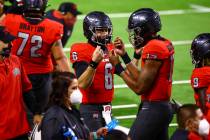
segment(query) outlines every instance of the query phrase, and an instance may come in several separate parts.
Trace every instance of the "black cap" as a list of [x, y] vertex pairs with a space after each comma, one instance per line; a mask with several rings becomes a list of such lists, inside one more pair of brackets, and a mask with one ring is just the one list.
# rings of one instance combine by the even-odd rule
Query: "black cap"
[[4, 42], [5, 43], [9, 43], [15, 39], [16, 37], [12, 35], [7, 31], [6, 31], [4, 26], [0, 26], [0, 40]]
[[65, 3], [61, 3], [61, 5], [60, 5], [58, 10], [63, 13], [65, 13], [69, 12], [73, 14], [75, 16], [80, 15], [78, 14], [83, 14], [81, 12], [77, 10], [77, 5], [73, 3], [69, 2], [63, 2]]

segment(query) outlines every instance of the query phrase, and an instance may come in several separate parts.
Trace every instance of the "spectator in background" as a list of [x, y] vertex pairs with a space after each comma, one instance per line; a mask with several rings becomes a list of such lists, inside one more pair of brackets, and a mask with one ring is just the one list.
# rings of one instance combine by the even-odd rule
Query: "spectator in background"
[[[9, 139], [20, 140], [28, 140], [28, 136], [27, 134], [30, 130], [25, 109], [24, 102], [31, 111], [35, 114], [35, 107], [36, 101], [30, 91], [32, 86], [24, 70], [23, 65], [17, 56], [11, 55], [10, 54], [11, 47], [10, 42], [16, 38], [6, 31], [4, 27], [1, 26], [0, 29], [0, 113], [0, 139], [3, 140]], [[36, 114], [34, 118], [34, 122], [37, 122], [36, 118], [40, 118], [40, 115]]]
[[[99, 138], [101, 136], [106, 134], [107, 129], [105, 128], [101, 128], [93, 135], [93, 133], [90, 133], [88, 128], [83, 121], [81, 117], [79, 112], [74, 105], [80, 103], [82, 99], [82, 95], [78, 88], [78, 82], [74, 74], [73, 73], [65, 72], [56, 72], [53, 77], [52, 87], [53, 89], [51, 95], [50, 93], [49, 107], [47, 111], [46, 112], [41, 125], [42, 136], [42, 140], [57, 140], [72, 139], [73, 136], [78, 138], [79, 139], [89, 140], [93, 140], [93, 136]], [[68, 136], [64, 136], [64, 133], [68, 131], [69, 132], [70, 132]]]
[[68, 40], [71, 36], [73, 31], [74, 24], [75, 24], [77, 19], [77, 15], [82, 14], [81, 12], [77, 10], [77, 5], [71, 2], [63, 2], [65, 3], [61, 3], [58, 10], [51, 10], [47, 12], [46, 13], [46, 17], [52, 20], [59, 22], [59, 23], [63, 24], [63, 28], [64, 32], [62, 39], [62, 43], [64, 47], [65, 46]]
[[209, 125], [208, 121], [204, 118], [203, 114], [200, 108], [193, 104], [185, 104], [178, 109], [177, 114], [177, 118], [178, 128], [172, 135], [170, 140], [207, 140], [207, 136], [209, 133]]

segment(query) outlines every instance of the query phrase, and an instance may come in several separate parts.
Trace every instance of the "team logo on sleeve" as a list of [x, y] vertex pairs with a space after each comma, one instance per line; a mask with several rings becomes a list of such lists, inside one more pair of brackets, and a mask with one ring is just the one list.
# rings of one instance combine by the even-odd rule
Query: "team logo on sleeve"
[[75, 62], [78, 58], [78, 56], [77, 52], [72, 52], [72, 58]]
[[20, 75], [20, 69], [18, 68], [14, 68], [13, 70], [13, 74], [16, 78], [17, 75]]
[[149, 54], [148, 52], [147, 57], [147, 59], [157, 59], [157, 55], [153, 54]]

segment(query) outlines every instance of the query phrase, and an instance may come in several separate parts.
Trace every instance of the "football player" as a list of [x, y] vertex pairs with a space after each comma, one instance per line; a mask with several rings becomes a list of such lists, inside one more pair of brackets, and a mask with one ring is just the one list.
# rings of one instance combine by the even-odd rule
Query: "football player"
[[25, 68], [27, 74], [32, 84], [32, 89], [36, 98], [39, 103], [40, 104], [36, 107], [40, 109], [40, 113], [44, 112], [44, 108], [45, 108], [48, 101], [48, 96], [50, 92], [51, 86], [51, 73], [53, 70], [53, 66], [51, 60], [51, 52], [56, 62], [59, 67], [60, 71], [70, 71], [70, 66], [68, 60], [63, 51], [63, 47], [61, 41], [62, 36], [63, 32], [63, 26], [59, 23], [52, 21], [48, 19], [44, 18], [44, 14], [47, 3], [47, 0], [24, 0], [24, 10], [23, 15], [9, 14], [5, 17], [4, 23], [7, 28], [7, 30], [17, 37], [17, 39], [13, 41], [12, 54], [17, 55], [22, 61]]
[[58, 22], [62, 24], [63, 24], [64, 29], [63, 27], [64, 33], [62, 38], [62, 42], [63, 46], [65, 46], [68, 40], [71, 36], [73, 31], [74, 24], [75, 24], [77, 19], [77, 15], [82, 14], [81, 12], [77, 10], [77, 5], [71, 2], [63, 2], [65, 3], [61, 3], [58, 10], [51, 10], [47, 12], [46, 13], [46, 17], [50, 19]]
[[209, 122], [210, 122], [210, 33], [202, 33], [195, 37], [195, 38], [192, 42], [190, 53], [191, 53], [192, 61], [192, 62], [195, 66], [195, 68], [192, 73], [191, 79], [191, 83], [192, 87], [194, 90], [194, 97], [197, 105], [201, 108], [203, 112], [206, 116]]
[[[172, 119], [172, 111], [171, 106], [169, 102], [171, 94], [172, 80], [173, 65], [174, 59], [173, 57], [174, 53], [174, 49], [172, 44], [170, 40], [164, 38], [157, 34], [161, 29], [161, 22], [160, 17], [158, 13], [152, 9], [148, 8], [144, 8], [134, 11], [129, 18], [128, 24], [129, 38], [130, 41], [133, 45], [136, 51], [142, 49], [142, 53], [135, 54], [135, 59], [140, 59], [140, 55], [142, 55], [141, 60], [141, 70], [137, 67], [132, 62], [125, 50], [125, 46], [120, 38], [116, 38], [114, 42], [115, 47], [114, 52], [110, 54], [110, 58], [111, 62], [115, 67], [116, 71], [126, 83], [135, 93], [141, 97], [141, 102], [137, 116], [130, 130], [129, 134], [132, 140], [168, 140], [168, 128], [169, 124]], [[118, 55], [120, 55], [124, 62], [126, 66], [127, 71], [125, 71], [121, 64], [119, 60]]]
[[113, 80], [114, 68], [109, 61], [108, 52], [113, 49], [113, 45], [111, 44], [112, 32], [112, 23], [109, 17], [103, 12], [97, 11], [93, 11], [86, 15], [84, 19], [83, 24], [84, 35], [88, 41], [87, 43], [76, 43], [72, 45], [70, 54], [70, 58], [78, 80], [80, 89], [83, 95], [82, 103], [80, 106], [80, 111], [83, 118], [90, 130], [91, 131], [96, 131], [99, 127], [105, 126], [106, 122], [109, 123], [111, 120], [111, 102], [113, 97], [114, 89]]

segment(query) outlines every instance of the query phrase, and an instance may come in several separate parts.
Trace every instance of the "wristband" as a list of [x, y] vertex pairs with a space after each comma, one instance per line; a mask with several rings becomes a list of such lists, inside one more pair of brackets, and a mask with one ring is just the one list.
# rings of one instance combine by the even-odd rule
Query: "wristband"
[[94, 69], [96, 69], [99, 63], [97, 63], [91, 60], [91, 63], [90, 61], [89, 66], [93, 68]]
[[125, 64], [127, 64], [131, 62], [131, 60], [127, 53], [126, 53], [122, 56], [121, 57], [123, 60]]
[[141, 54], [142, 53], [138, 54], [134, 51], [134, 55], [133, 56], [134, 58], [139, 60], [141, 58]]
[[98, 139], [97, 134], [96, 132], [93, 132], [93, 139], [96, 140]]
[[115, 70], [116, 74], [120, 75], [125, 69], [122, 67], [121, 63], [119, 63], [115, 65]]

